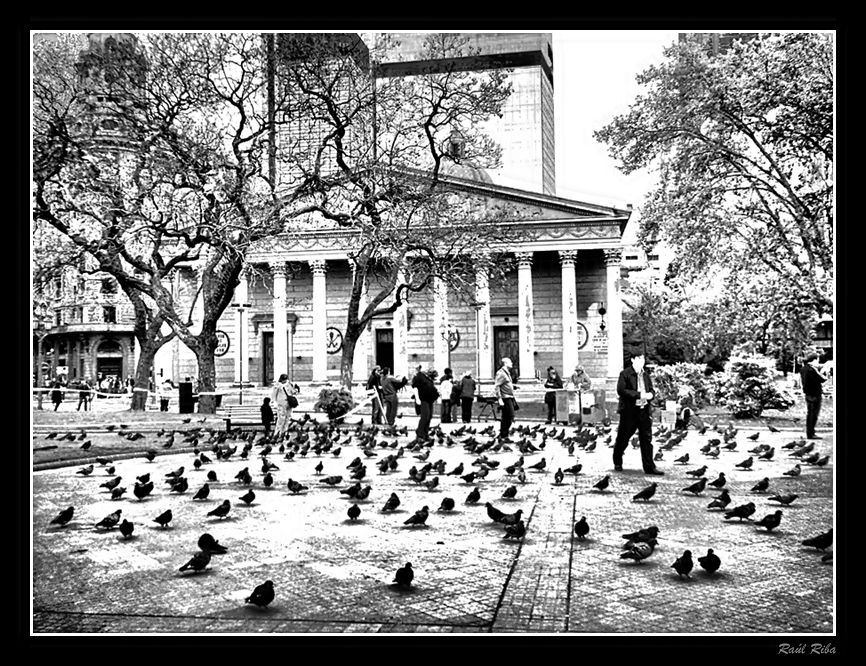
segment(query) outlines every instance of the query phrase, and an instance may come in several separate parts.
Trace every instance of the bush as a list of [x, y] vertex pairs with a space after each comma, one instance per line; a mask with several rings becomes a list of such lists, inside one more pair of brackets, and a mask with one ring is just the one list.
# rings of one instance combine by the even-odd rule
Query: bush
[[719, 388], [720, 398], [719, 403], [723, 405], [737, 418], [752, 418], [759, 417], [765, 409], [787, 409], [794, 405], [794, 400], [788, 395], [777, 390], [774, 379], [774, 360], [756, 355], [733, 357], [728, 364]]
[[314, 410], [325, 412], [331, 420], [341, 417], [351, 410], [355, 405], [354, 400], [350, 392], [343, 388], [337, 389], [331, 389], [325, 388], [321, 390], [318, 399], [314, 406]]
[[[714, 403], [716, 398], [716, 387], [714, 378], [705, 374], [705, 364], [677, 363], [670, 365], [658, 366], [653, 369], [652, 379], [655, 395], [655, 402], [660, 405], [664, 405], [665, 400], [674, 400], [680, 402], [681, 406], [688, 406], [694, 408], [701, 408]], [[680, 387], [686, 387], [683, 392]]]

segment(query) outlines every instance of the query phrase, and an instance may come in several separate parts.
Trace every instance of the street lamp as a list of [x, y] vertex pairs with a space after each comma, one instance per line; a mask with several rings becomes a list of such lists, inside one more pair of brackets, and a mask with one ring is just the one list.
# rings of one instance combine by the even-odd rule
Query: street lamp
[[244, 384], [243, 375], [243, 366], [244, 360], [243, 355], [243, 333], [244, 329], [243, 320], [243, 314], [246, 309], [251, 307], [251, 303], [236, 303], [231, 306], [238, 309], [239, 317], [239, 331], [238, 352], [237, 350], [239, 361], [239, 382], [240, 386], [239, 395], [239, 404], [243, 406], [243, 388]]
[[49, 328], [46, 326], [50, 319], [48, 312], [48, 307], [45, 302], [41, 302], [36, 306], [34, 332], [38, 336], [37, 348], [37, 371], [36, 375], [37, 393], [37, 409], [42, 410], [43, 392], [42, 390], [44, 382], [43, 375], [43, 342], [49, 333]]

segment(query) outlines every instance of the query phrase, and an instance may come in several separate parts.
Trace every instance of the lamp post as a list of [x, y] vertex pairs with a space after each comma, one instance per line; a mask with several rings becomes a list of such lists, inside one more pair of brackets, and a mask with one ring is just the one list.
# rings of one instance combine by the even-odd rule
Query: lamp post
[[48, 307], [46, 303], [42, 302], [36, 306], [36, 319], [34, 329], [38, 339], [37, 346], [37, 357], [36, 361], [37, 365], [36, 371], [37, 397], [37, 409], [42, 411], [43, 392], [42, 390], [44, 382], [43, 373], [43, 342], [49, 333], [49, 330], [46, 325], [48, 318]]
[[238, 347], [239, 369], [239, 382], [240, 386], [239, 393], [239, 404], [243, 406], [243, 385], [244, 387], [243, 372], [244, 357], [243, 350], [243, 333], [244, 329], [243, 320], [243, 312], [252, 305], [248, 303], [236, 303], [231, 306], [237, 309], [239, 316], [239, 336]]

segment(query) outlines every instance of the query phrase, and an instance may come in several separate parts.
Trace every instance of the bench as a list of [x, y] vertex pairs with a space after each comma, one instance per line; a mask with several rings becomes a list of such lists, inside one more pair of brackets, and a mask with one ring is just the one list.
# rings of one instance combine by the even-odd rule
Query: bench
[[491, 416], [494, 420], [499, 420], [499, 417], [497, 413], [499, 409], [498, 399], [494, 396], [476, 396], [476, 402], [479, 406], [478, 417], [479, 421], [483, 416], [486, 423]]
[[[226, 431], [231, 430], [233, 426], [253, 426], [262, 428], [260, 406], [256, 405], [231, 405], [223, 407], [219, 416], [226, 421]], [[296, 418], [300, 415], [310, 413], [296, 408], [292, 410], [292, 418]], [[275, 420], [271, 424], [272, 431], [276, 423], [276, 411], [275, 413]]]

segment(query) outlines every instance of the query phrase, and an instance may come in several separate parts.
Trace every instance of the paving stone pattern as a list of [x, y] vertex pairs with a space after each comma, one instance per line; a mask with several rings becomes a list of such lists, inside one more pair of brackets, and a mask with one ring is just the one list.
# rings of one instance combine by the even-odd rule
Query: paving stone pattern
[[[288, 462], [274, 452], [269, 459], [279, 466], [272, 489], [263, 487], [260, 456], [214, 462], [194, 471], [192, 451], [169, 455], [152, 432], [140, 444], [161, 451], [152, 464], [142, 456], [115, 460], [116, 472], [130, 492], [115, 502], [100, 484], [111, 478], [98, 464], [90, 477], [75, 474], [80, 464], [33, 473], [33, 633], [184, 632], [254, 633], [259, 632], [638, 632], [832, 633], [833, 629], [833, 565], [822, 564], [820, 553], [799, 544], [832, 526], [833, 462], [822, 469], [804, 465], [800, 478], [782, 476], [795, 462], [781, 446], [799, 433], [760, 431], [759, 441], [777, 446], [774, 461], [757, 461], [750, 472], [735, 467], [755, 444], [739, 432], [738, 449], [707, 460], [698, 450], [714, 432], [693, 432], [660, 463], [668, 475], [651, 479], [639, 471], [639, 451], [629, 448], [625, 455], [626, 472], [613, 473], [610, 450], [600, 437], [597, 451], [570, 456], [557, 441], [548, 438], [545, 450], [526, 456], [526, 467], [546, 457], [546, 472], [528, 471], [525, 485], [502, 469], [518, 458], [517, 450], [487, 455], [502, 464], [485, 479], [468, 485], [460, 477], [440, 475], [440, 486], [431, 492], [407, 478], [409, 467], [423, 465], [407, 450], [395, 472], [380, 476], [374, 462], [395, 449], [375, 448], [379, 458], [365, 458], [356, 445], [344, 445], [340, 457], [310, 455]], [[720, 512], [706, 510], [716, 491], [694, 496], [680, 490], [694, 481], [684, 473], [704, 464], [710, 481], [725, 471], [734, 506], [751, 500], [757, 504], [756, 520], [779, 508], [767, 498], [775, 492], [796, 492], [800, 498], [786, 508], [779, 528], [769, 533], [747, 521], [724, 521]], [[641, 564], [620, 559], [621, 534], [652, 524], [660, 526], [659, 548]], [[357, 521], [347, 519], [348, 500], [337, 490], [350, 485], [348, 463], [361, 454], [372, 490]], [[688, 548], [696, 559], [711, 547], [722, 558], [721, 572], [710, 578], [696, 565], [690, 579], [681, 579], [669, 565]], [[486, 517], [485, 500], [510, 513], [522, 508], [528, 531], [523, 542], [504, 539], [503, 527]], [[177, 571], [197, 550], [197, 538], [208, 531], [229, 550], [214, 557], [203, 573]], [[444, 459], [449, 472], [462, 460], [466, 472], [478, 469], [462, 446], [435, 445], [428, 460]], [[134, 536], [126, 541], [116, 530], [97, 531], [93, 524], [118, 508], [135, 524]], [[264, 579], [273, 579], [277, 598], [264, 610], [243, 601]], [[163, 475], [184, 465], [190, 489], [182, 495], [170, 494]], [[140, 502], [131, 493], [136, 476], [149, 472], [156, 485], [153, 495]], [[247, 490], [233, 478], [245, 466], [251, 472], [256, 500], [248, 507], [238, 499]], [[391, 585], [395, 570], [412, 561], [416, 583], [408, 590]], [[191, 500], [210, 468], [219, 475], [206, 502]], [[554, 486], [553, 472], [580, 460], [583, 472]], [[431, 510], [426, 527], [406, 526], [402, 523], [424, 504]], [[75, 506], [75, 518], [65, 527], [49, 526], [49, 521], [69, 504]], [[632, 495], [652, 480], [660, 485], [650, 502], [632, 502]], [[585, 514], [592, 530], [583, 542], [572, 535], [573, 524]], [[93, 433], [94, 449], [110, 453], [113, 434]], [[233, 503], [225, 520], [205, 515], [225, 498]], [[390, 515], [379, 510], [392, 491], [400, 496], [400, 508]], [[311, 487], [299, 496], [286, 491], [289, 476]], [[152, 519], [169, 508], [175, 516], [169, 527], [161, 528]], [[749, 489], [764, 476], [771, 478], [770, 492], [759, 495]], [[613, 475], [610, 489], [602, 494], [591, 487], [606, 473]], [[318, 481], [329, 474], [343, 474], [344, 482], [333, 488]], [[477, 484], [483, 497], [475, 507], [463, 502]], [[444, 496], [456, 500], [454, 512], [436, 512]], [[815, 450], [832, 454], [833, 441], [828, 432]], [[517, 485], [518, 495], [511, 501], [500, 497], [509, 485]], [[687, 451], [694, 465], [669, 463]], [[313, 468], [321, 459], [325, 472], [317, 477]]]

